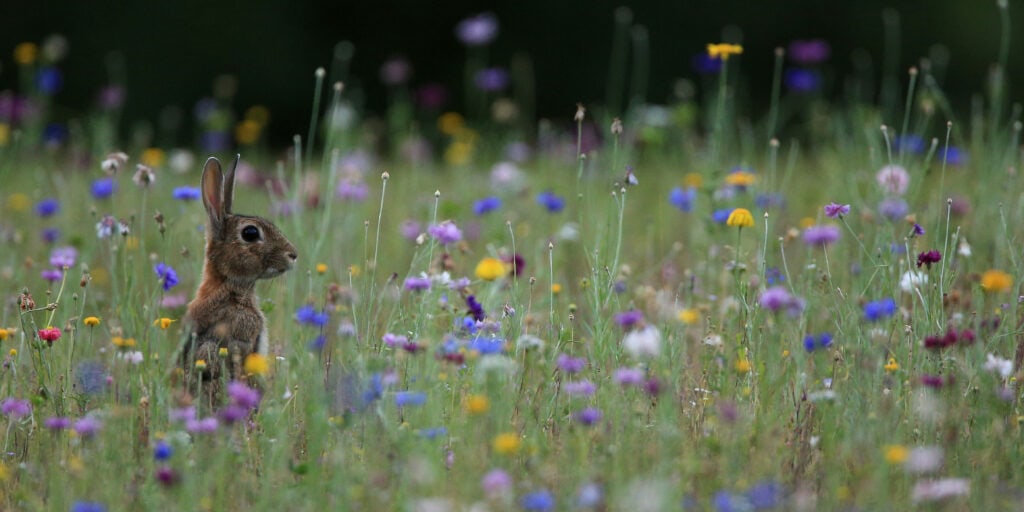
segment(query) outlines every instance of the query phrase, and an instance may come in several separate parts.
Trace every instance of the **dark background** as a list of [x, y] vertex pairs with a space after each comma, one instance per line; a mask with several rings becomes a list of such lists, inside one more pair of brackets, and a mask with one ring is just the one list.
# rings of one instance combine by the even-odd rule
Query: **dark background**
[[[535, 68], [538, 115], [571, 118], [576, 101], [592, 104], [604, 100], [616, 7], [629, 5], [635, 22], [648, 28], [651, 45], [650, 102], [666, 102], [676, 77], [694, 77], [689, 61], [709, 42], [720, 41], [725, 26], [739, 27], [746, 53], [736, 62], [749, 84], [752, 104], [764, 106], [770, 96], [773, 49], [794, 39], [823, 38], [832, 44], [831, 69], [838, 77], [851, 69], [851, 52], [861, 48], [871, 56], [876, 74], [882, 73], [884, 47], [882, 11], [889, 6], [899, 13], [901, 44], [897, 58], [900, 74], [938, 43], [949, 49], [950, 67], [943, 81], [957, 108], [966, 109], [971, 94], [983, 91], [985, 78], [999, 51], [999, 13], [994, 0], [835, 1], [831, 0], [669, 1], [654, 2], [529, 0], [490, 3], [399, 0], [352, 2], [214, 2], [194, 0], [159, 2], [96, 2], [76, 0], [51, 0], [35, 5], [5, 1], [0, 10], [1, 90], [17, 87], [10, 50], [21, 41], [39, 41], [55, 31], [68, 37], [70, 54], [60, 65], [66, 80], [55, 100], [68, 116], [92, 107], [97, 90], [110, 80], [105, 60], [113, 51], [123, 58], [127, 91], [122, 130], [139, 120], [155, 121], [161, 108], [175, 104], [189, 114], [197, 98], [210, 95], [213, 77], [225, 72], [240, 80], [234, 107], [240, 111], [253, 104], [264, 104], [270, 108], [272, 140], [285, 144], [308, 125], [315, 67], [331, 65], [334, 46], [345, 39], [356, 45], [349, 84], [364, 91], [368, 110], [381, 112], [387, 97], [377, 75], [383, 59], [401, 53], [414, 65], [413, 85], [436, 81], [450, 86], [458, 98], [466, 50], [454, 37], [453, 27], [460, 19], [486, 10], [497, 14], [501, 32], [487, 53], [491, 63], [506, 66], [517, 52], [529, 55]], [[1020, 100], [1011, 85], [1023, 70], [1024, 36], [1012, 41], [1008, 73], [1011, 100]], [[1024, 4], [1011, 0], [1012, 27], [1024, 27]]]

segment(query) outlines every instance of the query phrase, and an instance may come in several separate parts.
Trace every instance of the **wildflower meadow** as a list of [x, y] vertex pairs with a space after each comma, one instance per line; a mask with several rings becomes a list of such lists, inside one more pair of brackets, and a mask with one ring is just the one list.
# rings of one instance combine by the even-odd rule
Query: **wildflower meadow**
[[[0, 440], [0, 510], [405, 510], [418, 512], [528, 510], [1019, 510], [1024, 504], [1021, 369], [1024, 353], [1021, 105], [1010, 92], [1006, 51], [991, 55], [993, 73], [979, 78], [973, 109], [957, 109], [943, 91], [941, 63], [924, 58], [886, 80], [901, 87], [894, 103], [876, 100], [868, 71], [835, 77], [828, 42], [814, 38], [771, 49], [718, 41], [694, 50], [675, 95], [659, 104], [630, 93], [644, 76], [643, 60], [613, 47], [612, 64], [625, 78], [607, 93], [622, 110], [584, 99], [551, 118], [532, 118], [523, 68], [488, 59], [486, 48], [504, 29], [495, 15], [483, 12], [445, 30], [465, 45], [465, 86], [460, 98], [412, 77], [413, 61], [382, 61], [378, 80], [392, 92], [385, 113], [362, 110], [348, 83], [330, 83], [328, 69], [310, 70], [311, 119], [291, 141], [271, 138], [272, 110], [234, 102], [231, 77], [221, 77], [191, 113], [196, 131], [189, 144], [166, 145], [155, 131], [119, 125], [126, 85], [111, 80], [94, 104], [71, 117], [51, 100], [62, 85], [61, 54], [76, 43], [45, 35], [5, 50], [2, 72], [18, 75], [18, 88], [0, 92]], [[186, 376], [227, 363], [227, 353], [182, 365], [190, 330], [184, 314], [202, 279], [207, 220], [200, 183], [203, 162], [212, 155], [229, 167], [237, 155], [234, 213], [265, 216], [289, 238], [299, 256], [293, 268], [255, 286], [267, 328], [268, 350], [245, 358], [243, 379], [222, 378], [219, 400], [204, 400]], [[754, 59], [775, 62], [773, 80], [753, 83], [742, 65]], [[768, 108], [749, 107], [744, 90], [771, 90]], [[1005, 18], [1006, 1], [990, 7]]]

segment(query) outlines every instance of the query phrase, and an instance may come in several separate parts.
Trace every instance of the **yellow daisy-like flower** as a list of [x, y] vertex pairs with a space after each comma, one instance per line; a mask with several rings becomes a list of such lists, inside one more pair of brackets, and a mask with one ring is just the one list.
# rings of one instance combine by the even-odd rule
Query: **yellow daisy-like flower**
[[356, 277], [360, 276], [361, 272], [361, 267], [358, 265], [353, 264], [349, 266], [349, 273], [351, 277]]
[[891, 464], [901, 464], [907, 459], [909, 452], [908, 448], [902, 445], [888, 445], [884, 447], [883, 453], [886, 461]]
[[9, 337], [10, 333], [7, 329], [3, 328], [0, 328], [0, 341], [4, 341], [5, 340]]
[[692, 172], [685, 175], [683, 179], [683, 186], [690, 188], [700, 188], [703, 184], [703, 177], [698, 173], [694, 173]]
[[741, 374], [749, 373], [752, 369], [752, 363], [745, 357], [736, 361], [734, 366], [736, 371]]
[[160, 148], [151, 147], [144, 150], [140, 157], [140, 161], [145, 165], [154, 169], [162, 167], [166, 161], [166, 153]]
[[465, 401], [465, 409], [468, 413], [476, 415], [477, 414], [482, 414], [488, 411], [490, 406], [489, 399], [484, 395], [469, 395]]
[[267, 374], [270, 368], [269, 361], [266, 357], [260, 354], [256, 354], [254, 353], [247, 356], [244, 362], [243, 369], [248, 374], [262, 376]]
[[255, 121], [250, 119], [246, 119], [236, 124], [235, 129], [235, 138], [238, 143], [244, 145], [250, 145], [258, 141], [262, 130], [262, 125]]
[[562, 291], [562, 285], [558, 283], [555, 283], [551, 285], [551, 291], [552, 293], [557, 295], [558, 294]]
[[159, 318], [154, 321], [154, 326], [157, 326], [165, 330], [176, 320], [166, 317], [162, 317], [164, 318]]
[[13, 349], [12, 347], [9, 352], [9, 356], [14, 357], [16, 357], [18, 353], [17, 349]]
[[255, 122], [262, 126], [268, 124], [270, 115], [268, 108], [262, 105], [254, 105], [246, 110], [245, 115], [245, 119]]
[[685, 324], [690, 325], [697, 323], [700, 319], [700, 314], [698, 310], [691, 308], [687, 308], [682, 310], [678, 313], [678, 319]]
[[729, 215], [726, 222], [727, 226], [734, 227], [752, 227], [754, 224], [753, 216], [749, 210], [744, 208], [735, 208]]
[[0, 123], [0, 147], [6, 146], [8, 144], [10, 137], [10, 126], [6, 123]]
[[503, 433], [496, 436], [493, 441], [492, 445], [495, 452], [501, 455], [514, 455], [520, 450], [522, 443], [520, 437], [514, 433]]
[[509, 270], [509, 265], [496, 258], [490, 257], [486, 257], [481, 260], [476, 267], [475, 271], [475, 275], [479, 278], [486, 281], [493, 281], [507, 274]]
[[12, 211], [17, 212], [22, 212], [28, 209], [32, 203], [28, 195], [21, 193], [14, 193], [7, 197], [7, 208]]
[[981, 286], [986, 293], [1002, 293], [1009, 292], [1013, 284], [1013, 277], [1004, 271], [996, 269], [991, 269], [984, 272], [981, 277]]
[[206, 369], [207, 368], [207, 364], [205, 360], [203, 359], [197, 359], [195, 362], [195, 369], [201, 371]]
[[454, 135], [464, 127], [464, 118], [459, 114], [455, 112], [446, 112], [439, 117], [437, 122], [439, 131], [444, 134], [450, 136]]
[[38, 56], [38, 47], [35, 43], [29, 42], [24, 42], [17, 45], [14, 50], [13, 54], [15, 62], [20, 65], [29, 65], [35, 62]]
[[743, 50], [741, 45], [725, 43], [714, 44], [710, 43], [707, 46], [707, 50], [709, 57], [716, 59], [727, 60], [732, 55], [742, 54]]
[[90, 327], [94, 327], [100, 324], [100, 319], [95, 316], [90, 316], [83, 319], [83, 325]]
[[802, 217], [799, 222], [800, 229], [806, 229], [815, 226], [817, 223], [815, 219], [811, 217]]
[[136, 340], [133, 338], [124, 338], [120, 336], [114, 336], [111, 340], [112, 344], [120, 348], [133, 348], [136, 344]]
[[727, 185], [739, 187], [746, 187], [751, 185], [756, 182], [756, 177], [754, 174], [744, 171], [739, 171], [735, 172], [732, 172], [725, 176], [725, 181]]
[[315, 269], [318, 274], [323, 274], [327, 272], [328, 268], [328, 266], [324, 263], [320, 263], [316, 264]]
[[224, 347], [220, 347], [218, 351], [218, 356], [222, 358], [226, 358], [229, 354], [228, 348]]

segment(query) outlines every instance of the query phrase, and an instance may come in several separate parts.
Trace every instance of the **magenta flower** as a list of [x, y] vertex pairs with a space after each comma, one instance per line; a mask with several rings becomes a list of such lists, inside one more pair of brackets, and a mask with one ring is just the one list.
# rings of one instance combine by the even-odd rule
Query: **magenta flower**
[[17, 399], [12, 397], [9, 397], [0, 404], [0, 411], [4, 415], [14, 419], [22, 418], [32, 413], [32, 406], [28, 400]]
[[852, 207], [848, 204], [839, 204], [832, 202], [824, 206], [824, 211], [826, 216], [832, 218], [841, 218], [849, 213]]
[[812, 226], [806, 229], [803, 234], [803, 239], [808, 245], [822, 247], [829, 245], [839, 240], [841, 233], [838, 227], [829, 225], [821, 225], [817, 226]]
[[929, 270], [932, 264], [938, 263], [942, 257], [940, 252], [936, 250], [930, 250], [923, 252], [919, 253], [917, 257], [917, 262], [916, 264], [919, 269], [924, 264]]

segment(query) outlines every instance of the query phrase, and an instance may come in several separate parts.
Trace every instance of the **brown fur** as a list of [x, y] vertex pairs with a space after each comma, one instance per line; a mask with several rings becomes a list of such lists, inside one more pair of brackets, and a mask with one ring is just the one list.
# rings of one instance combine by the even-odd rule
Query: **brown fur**
[[[202, 180], [202, 198], [208, 217], [206, 236], [206, 252], [201, 283], [194, 299], [189, 305], [185, 320], [190, 335], [182, 352], [181, 362], [188, 381], [195, 385], [200, 381], [211, 397], [215, 396], [226, 370], [228, 379], [242, 378], [245, 358], [254, 352], [265, 351], [265, 320], [255, 293], [256, 280], [276, 277], [291, 268], [297, 258], [296, 249], [270, 221], [259, 217], [231, 214], [231, 205], [233, 197], [234, 167], [224, 176], [221, 171], [220, 163], [212, 157], [205, 163]], [[259, 229], [259, 239], [254, 241], [243, 240], [242, 232], [248, 225]], [[200, 359], [206, 362], [206, 371], [195, 370], [195, 362]], [[219, 354], [221, 348], [227, 348], [228, 356], [225, 360]]]

